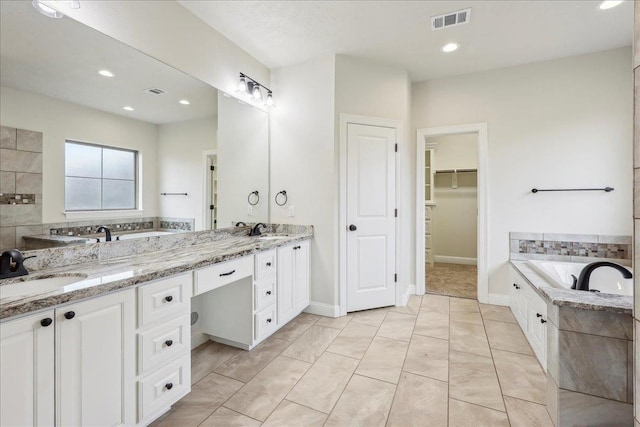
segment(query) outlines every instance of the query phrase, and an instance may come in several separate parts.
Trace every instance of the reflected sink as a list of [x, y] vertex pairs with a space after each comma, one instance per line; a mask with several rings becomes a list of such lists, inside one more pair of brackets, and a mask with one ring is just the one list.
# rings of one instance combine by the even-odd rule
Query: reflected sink
[[25, 295], [40, 294], [57, 290], [67, 285], [83, 280], [88, 276], [84, 275], [74, 275], [72, 276], [67, 276], [53, 277], [38, 279], [37, 278], [5, 285], [0, 285], [0, 299]]
[[256, 239], [261, 240], [267, 240], [265, 241], [274, 240], [280, 240], [285, 239], [289, 237], [288, 235], [263, 235], [259, 237]]

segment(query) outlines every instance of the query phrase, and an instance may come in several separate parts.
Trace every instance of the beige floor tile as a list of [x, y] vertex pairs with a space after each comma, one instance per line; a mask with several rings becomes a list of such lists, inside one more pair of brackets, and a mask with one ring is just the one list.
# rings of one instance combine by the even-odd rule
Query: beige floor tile
[[395, 306], [390, 309], [390, 311], [400, 313], [416, 315], [420, 309], [422, 298], [421, 296], [411, 295], [409, 298], [408, 304], [405, 306]]
[[[221, 407], [205, 420], [200, 426], [207, 427], [258, 427], [262, 424], [258, 421], [224, 407]], [[181, 424], [180, 427], [184, 427]]]
[[327, 317], [323, 317], [316, 322], [316, 326], [330, 327], [338, 329], [342, 329], [347, 326], [353, 317], [352, 313], [347, 315], [341, 317], [333, 318]]
[[449, 399], [449, 427], [509, 427], [509, 421], [505, 413], [453, 399]]
[[547, 411], [546, 406], [506, 396], [504, 398], [508, 416], [512, 427], [554, 427]]
[[173, 408], [148, 426], [151, 427], [173, 427], [177, 426], [186, 427], [195, 427], [200, 425], [211, 413], [212, 409], [205, 407], [195, 407], [188, 410], [183, 410], [179, 411]]
[[299, 380], [304, 375], [311, 365], [301, 361], [281, 356], [279, 356], [257, 375], [226, 402], [224, 406], [235, 411], [263, 422]]
[[277, 332], [273, 336], [273, 338], [281, 339], [289, 341], [294, 341], [322, 317], [320, 316], [304, 313], [303, 312], [284, 326]]
[[457, 298], [451, 297], [450, 300], [450, 312], [457, 311], [464, 311], [479, 312], [479, 309], [477, 301], [472, 299]]
[[216, 369], [219, 366], [236, 355], [243, 352], [243, 350], [211, 341], [209, 341], [192, 350], [191, 355], [191, 368], [192, 384], [196, 384], [200, 380]]
[[420, 311], [417, 317], [416, 324], [414, 330], [414, 335], [421, 335], [448, 340], [449, 338], [449, 312], [445, 313], [428, 311]]
[[512, 313], [510, 308], [506, 306], [502, 306], [485, 304], [479, 304], [483, 319], [484, 320], [489, 320], [506, 322], [511, 323], [516, 323], [516, 320]]
[[450, 330], [450, 350], [455, 351], [469, 353], [487, 357], [491, 357], [491, 353], [485, 332], [484, 326], [465, 322], [453, 322], [452, 320]]
[[330, 328], [313, 325], [305, 332], [282, 353], [282, 355], [304, 361], [310, 363], [314, 363], [338, 335], [341, 331], [334, 328]]
[[394, 385], [381, 381], [356, 375], [354, 375], [350, 381], [331, 414], [325, 424], [326, 427], [365, 426], [370, 427], [385, 426], [386, 421], [391, 407], [396, 387]]
[[246, 383], [250, 380], [289, 346], [291, 342], [275, 338], [265, 341], [250, 351], [243, 351], [216, 368], [214, 372], [233, 378]]
[[470, 403], [505, 412], [502, 395], [492, 358], [451, 351], [450, 356], [449, 397]]
[[547, 390], [547, 379], [536, 358], [532, 356], [497, 350], [493, 350], [493, 358], [503, 394], [506, 395], [541, 404], [546, 404]]
[[449, 310], [450, 298], [447, 296], [436, 295], [428, 294], [423, 295], [420, 311], [443, 313], [449, 314]]
[[352, 358], [331, 353], [325, 352], [311, 368], [307, 372], [286, 397], [286, 399], [328, 414], [330, 413], [350, 379], [358, 364], [358, 360]]
[[481, 325], [483, 324], [483, 320], [481, 315], [479, 312], [463, 311], [452, 311], [450, 314], [450, 321], [454, 321], [471, 323]]
[[503, 350], [530, 355], [535, 355], [529, 345], [527, 340], [518, 324], [516, 324], [486, 320], [485, 323], [486, 333], [488, 337], [490, 346], [493, 349]]
[[416, 426], [447, 427], [448, 383], [404, 372], [400, 379], [386, 427], [403, 427]]
[[290, 401], [284, 400], [266, 420], [262, 427], [322, 427], [327, 418], [327, 415], [304, 406], [299, 405]]
[[363, 357], [377, 331], [377, 327], [355, 322], [350, 322], [340, 333], [327, 349], [330, 352], [343, 355], [360, 359]]
[[409, 343], [381, 337], [375, 337], [357, 368], [356, 373], [365, 376], [397, 384], [403, 365]]
[[448, 361], [449, 351], [449, 341], [418, 335], [414, 335], [410, 343], [403, 369], [405, 371], [443, 381], [448, 381], [449, 367]]
[[414, 315], [403, 314], [394, 312], [389, 312], [379, 329], [376, 335], [388, 338], [405, 341], [410, 341], [416, 321], [416, 316]]
[[382, 323], [387, 314], [390, 310], [390, 308], [378, 308], [380, 309], [367, 310], [355, 312], [352, 321], [369, 325], [379, 327]]

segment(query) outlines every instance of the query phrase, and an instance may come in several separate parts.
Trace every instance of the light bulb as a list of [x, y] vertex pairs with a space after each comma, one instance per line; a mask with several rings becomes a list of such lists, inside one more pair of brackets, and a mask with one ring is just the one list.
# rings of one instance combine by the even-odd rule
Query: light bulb
[[238, 91], [245, 93], [247, 92], [247, 83], [245, 78], [244, 75], [240, 75], [240, 79], [238, 85]]
[[256, 100], [261, 100], [262, 98], [262, 94], [260, 90], [260, 85], [256, 84], [254, 84], [253, 89], [253, 98]]
[[270, 90], [267, 95], [266, 104], [266, 105], [270, 107], [274, 105], [274, 103], [272, 93]]

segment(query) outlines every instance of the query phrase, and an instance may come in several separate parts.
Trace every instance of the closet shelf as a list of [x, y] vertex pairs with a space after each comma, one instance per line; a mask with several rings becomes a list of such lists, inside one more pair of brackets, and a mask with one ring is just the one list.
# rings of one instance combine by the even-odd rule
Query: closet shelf
[[476, 173], [478, 169], [445, 169], [441, 170], [435, 170], [436, 175], [437, 174], [452, 173]]

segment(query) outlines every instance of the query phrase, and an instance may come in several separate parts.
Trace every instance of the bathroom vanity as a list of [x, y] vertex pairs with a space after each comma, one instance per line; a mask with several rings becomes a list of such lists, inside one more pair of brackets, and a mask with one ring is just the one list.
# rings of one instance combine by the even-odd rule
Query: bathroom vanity
[[[3, 411], [0, 417], [2, 425], [148, 425], [191, 390], [190, 354], [191, 346], [191, 296], [198, 295], [206, 301], [202, 316], [205, 331], [214, 340], [249, 349], [268, 337], [309, 305], [309, 240], [313, 234], [312, 227], [298, 227], [261, 237], [248, 237], [246, 228], [150, 237], [142, 245], [126, 241], [37, 251], [38, 257], [27, 261], [31, 276], [0, 281], [0, 398]], [[34, 289], [37, 278], [66, 278], [67, 285], [54, 289]], [[17, 283], [34, 290], [20, 295], [3, 296], [3, 288]], [[75, 264], [65, 266], [65, 260], [72, 260]]]

